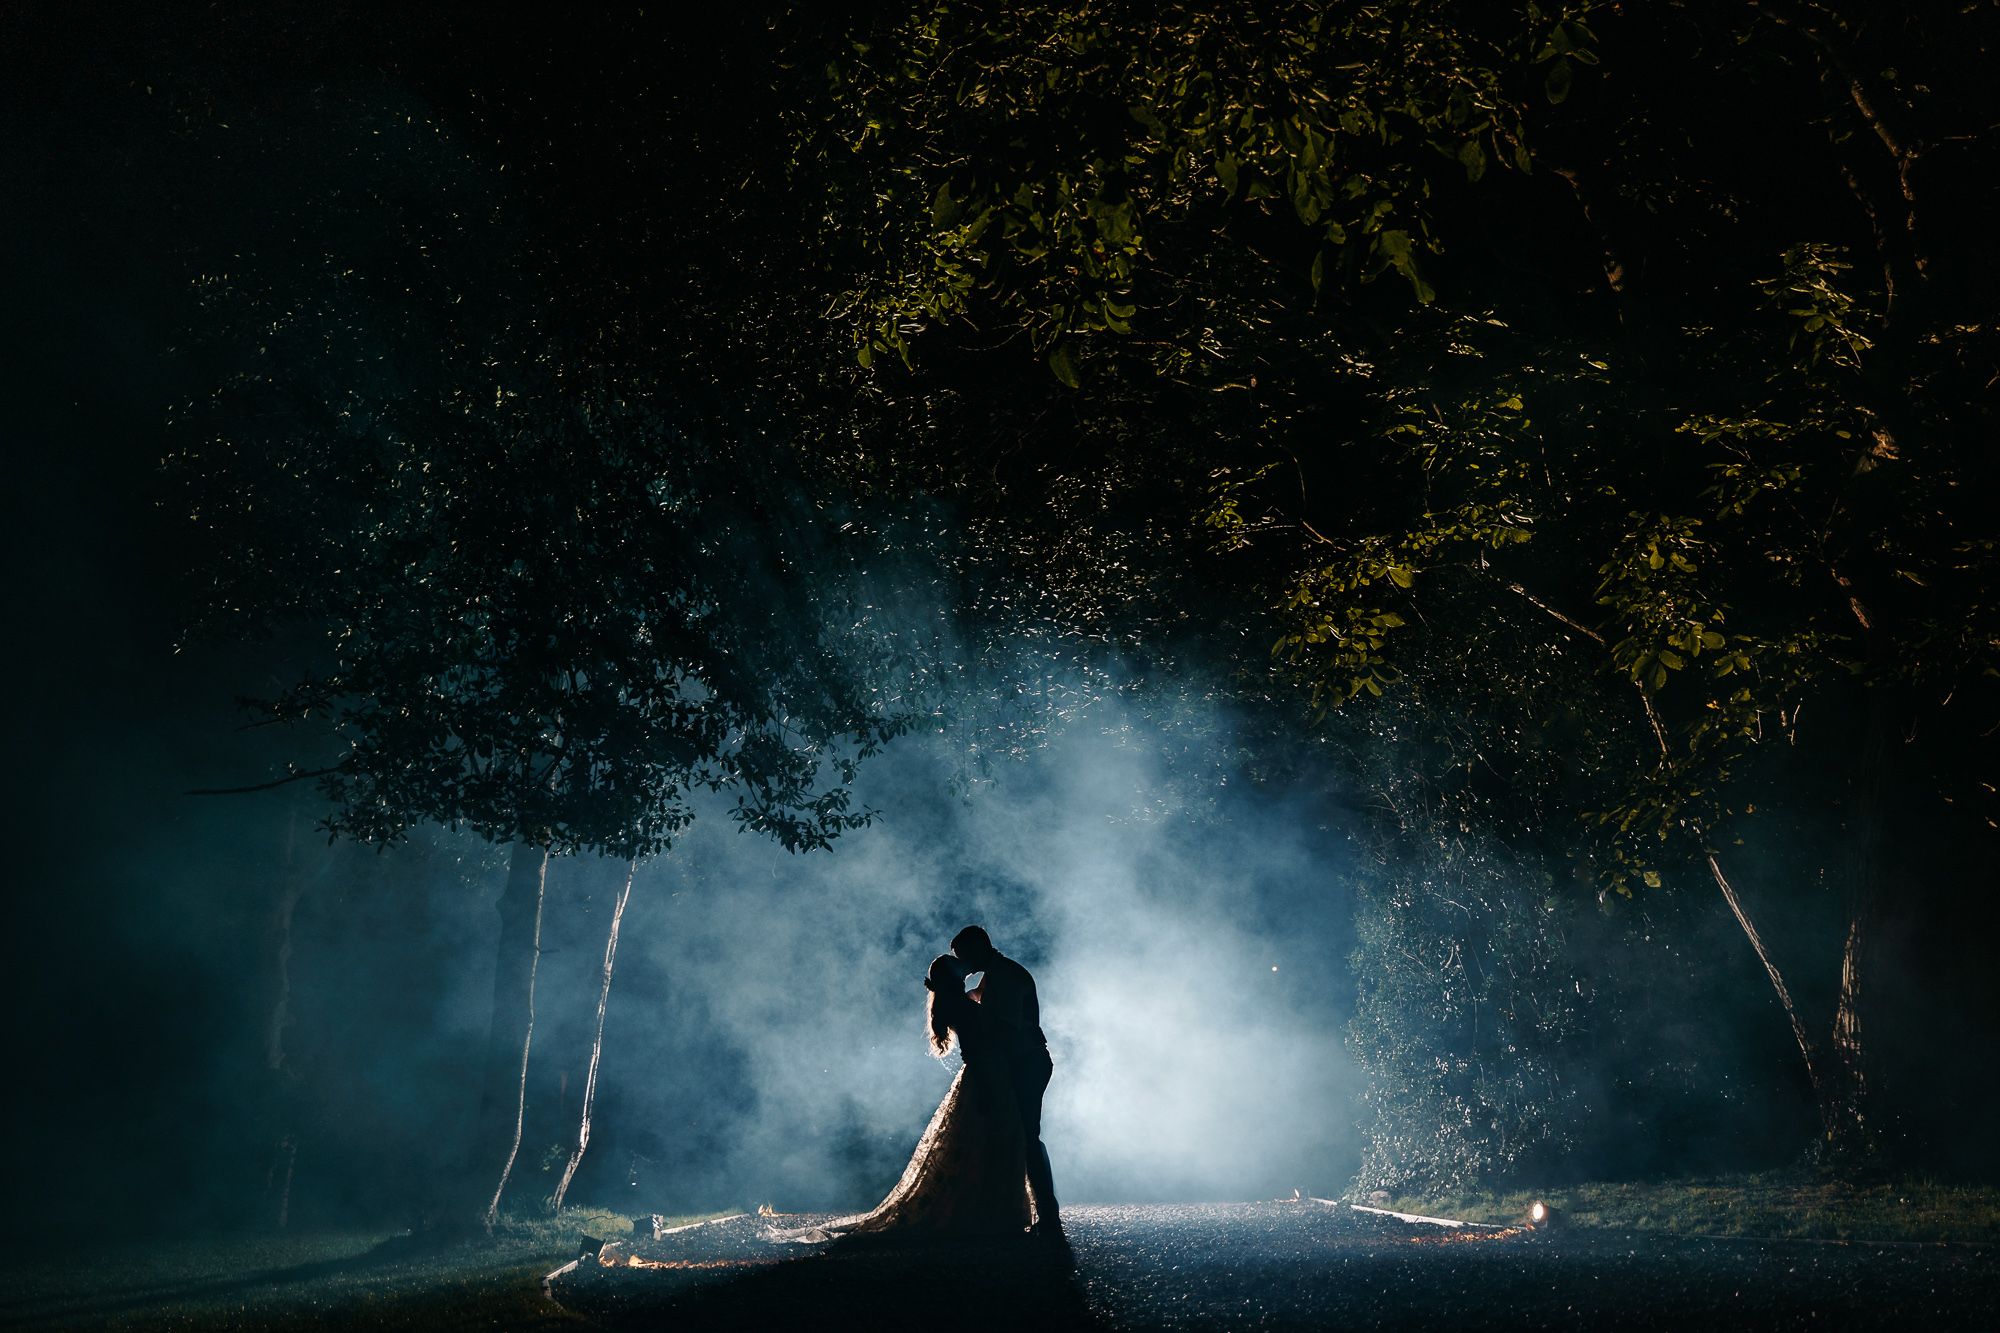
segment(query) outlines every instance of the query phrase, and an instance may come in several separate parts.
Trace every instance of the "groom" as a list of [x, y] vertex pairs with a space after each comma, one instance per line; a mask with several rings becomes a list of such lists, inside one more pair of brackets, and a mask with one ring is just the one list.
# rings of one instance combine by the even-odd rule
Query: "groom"
[[969, 925], [952, 938], [952, 953], [972, 972], [983, 972], [980, 1007], [996, 1037], [996, 1045], [1008, 1063], [1027, 1143], [1028, 1183], [1037, 1215], [1036, 1234], [1056, 1238], [1062, 1234], [1048, 1154], [1040, 1139], [1042, 1099], [1054, 1069], [1045, 1037], [1039, 1025], [1039, 1007], [1034, 978], [1022, 965], [997, 952], [984, 928]]

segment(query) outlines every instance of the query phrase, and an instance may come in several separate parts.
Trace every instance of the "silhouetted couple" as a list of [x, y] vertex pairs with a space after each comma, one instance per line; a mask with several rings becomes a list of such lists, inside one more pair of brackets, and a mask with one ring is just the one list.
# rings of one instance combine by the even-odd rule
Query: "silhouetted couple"
[[[942, 1058], [956, 1043], [964, 1064], [932, 1119], [900, 1181], [880, 1205], [862, 1218], [836, 1225], [848, 1233], [1017, 1234], [1031, 1226], [1038, 1236], [1060, 1238], [1061, 1230], [1048, 1156], [1040, 1138], [1041, 1105], [1054, 1068], [1042, 1033], [1035, 982], [1026, 968], [996, 951], [984, 929], [970, 925], [952, 940], [952, 952], [933, 960], [926, 978], [928, 1037], [932, 1053]], [[979, 985], [968, 994], [965, 982], [983, 972]]]

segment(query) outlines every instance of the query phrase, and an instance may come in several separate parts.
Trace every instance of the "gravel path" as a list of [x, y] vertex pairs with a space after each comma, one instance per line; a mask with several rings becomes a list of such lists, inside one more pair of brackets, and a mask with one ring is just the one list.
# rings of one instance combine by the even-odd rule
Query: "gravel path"
[[[963, 1322], [1027, 1329], [1653, 1329], [1832, 1330], [1913, 1322], [1927, 1329], [2000, 1329], [2000, 1253], [1963, 1247], [1680, 1239], [1579, 1231], [1552, 1235], [1447, 1230], [1308, 1202], [1074, 1207], [1065, 1211], [1069, 1247], [1029, 1243], [974, 1247], [855, 1241], [800, 1246], [768, 1242], [769, 1219], [731, 1219], [632, 1247], [636, 1258], [662, 1267], [605, 1268], [561, 1274], [549, 1284], [555, 1299], [614, 1329], [700, 1328], [927, 1329]], [[795, 1216], [779, 1223], [793, 1229], [822, 1219]]]

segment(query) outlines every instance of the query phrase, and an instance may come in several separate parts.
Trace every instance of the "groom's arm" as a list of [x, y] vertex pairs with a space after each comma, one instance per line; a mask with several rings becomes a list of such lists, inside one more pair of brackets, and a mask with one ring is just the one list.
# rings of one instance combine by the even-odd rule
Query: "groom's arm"
[[1021, 963], [1009, 961], [1016, 980], [1019, 994], [1018, 1019], [1024, 1044], [1046, 1040], [1040, 1030], [1039, 1004], [1036, 983], [1031, 973]]

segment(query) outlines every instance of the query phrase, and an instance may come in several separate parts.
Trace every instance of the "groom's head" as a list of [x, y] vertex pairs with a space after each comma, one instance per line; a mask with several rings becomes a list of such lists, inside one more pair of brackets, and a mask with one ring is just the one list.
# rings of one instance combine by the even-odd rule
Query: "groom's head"
[[968, 964], [978, 964], [996, 952], [987, 933], [980, 926], [968, 926], [960, 931], [951, 941], [952, 953]]

